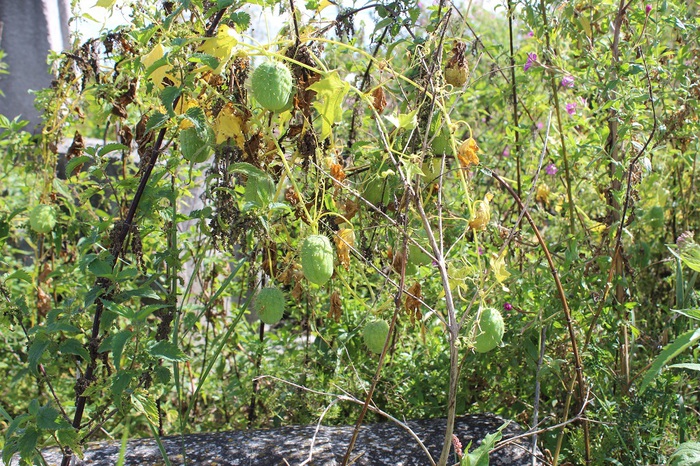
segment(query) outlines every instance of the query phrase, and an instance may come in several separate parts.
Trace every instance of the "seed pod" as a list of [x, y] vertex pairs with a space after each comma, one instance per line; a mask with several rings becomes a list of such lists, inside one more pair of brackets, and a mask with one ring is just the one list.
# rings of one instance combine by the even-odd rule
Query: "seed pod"
[[301, 260], [303, 275], [311, 282], [319, 285], [323, 285], [329, 280], [333, 274], [333, 249], [329, 239], [323, 235], [311, 235], [305, 239], [301, 249]]

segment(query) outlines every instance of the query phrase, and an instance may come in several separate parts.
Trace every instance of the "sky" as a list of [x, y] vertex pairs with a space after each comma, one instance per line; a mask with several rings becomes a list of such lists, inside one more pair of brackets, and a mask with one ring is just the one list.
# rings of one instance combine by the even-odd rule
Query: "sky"
[[[81, 12], [88, 15], [96, 21], [94, 21], [85, 17], [78, 19], [72, 27], [72, 30], [77, 29], [84, 38], [99, 36], [101, 29], [106, 28], [110, 29], [122, 24], [126, 24], [129, 22], [128, 13], [128, 8], [124, 9], [127, 14], [125, 17], [118, 6], [128, 3], [124, 0], [116, 0], [116, 6], [111, 13], [107, 9], [96, 6], [98, 0], [80, 0], [79, 5]], [[472, 0], [472, 8], [481, 6], [484, 10], [493, 11], [496, 6], [502, 4], [505, 0]], [[333, 16], [337, 13], [328, 7], [329, 13]]]

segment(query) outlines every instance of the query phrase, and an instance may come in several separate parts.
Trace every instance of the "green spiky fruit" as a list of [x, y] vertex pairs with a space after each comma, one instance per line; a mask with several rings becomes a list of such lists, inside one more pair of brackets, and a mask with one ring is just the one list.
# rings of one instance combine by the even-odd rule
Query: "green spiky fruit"
[[283, 292], [279, 288], [273, 287], [269, 287], [267, 288], [263, 288], [257, 295], [253, 304], [253, 308], [256, 312], [261, 320], [268, 325], [272, 325], [280, 321], [284, 313], [285, 299]]
[[33, 208], [29, 215], [29, 224], [32, 230], [40, 234], [46, 234], [53, 230], [56, 223], [56, 216], [54, 208], [50, 205], [41, 204]]
[[484, 353], [490, 351], [498, 346], [501, 342], [504, 334], [505, 326], [503, 318], [501, 314], [498, 310], [491, 308], [486, 308], [482, 310], [478, 325], [476, 330], [477, 332], [474, 344], [475, 352]]
[[389, 326], [387, 322], [383, 320], [376, 320], [366, 324], [363, 330], [363, 334], [364, 342], [368, 349], [374, 353], [379, 354], [382, 352], [389, 330]]
[[263, 107], [271, 111], [279, 111], [285, 108], [289, 103], [293, 88], [293, 81], [291, 73], [285, 65], [279, 62], [273, 61], [268, 61], [258, 66], [253, 73], [251, 80], [251, 89], [254, 97]]
[[324, 285], [330, 279], [333, 274], [333, 249], [329, 239], [323, 235], [312, 235], [306, 238], [302, 246], [300, 255], [303, 274], [310, 282], [320, 285]]

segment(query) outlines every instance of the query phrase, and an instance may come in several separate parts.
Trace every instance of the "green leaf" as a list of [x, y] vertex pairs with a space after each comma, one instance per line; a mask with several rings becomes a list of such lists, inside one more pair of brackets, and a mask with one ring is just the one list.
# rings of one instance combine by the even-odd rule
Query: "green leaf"
[[44, 335], [40, 333], [29, 348], [28, 357], [29, 367], [31, 371], [35, 376], [39, 375], [37, 368], [39, 361], [41, 357], [48, 347], [50, 343]]
[[674, 310], [672, 311], [695, 320], [700, 320], [700, 309], [684, 309], [682, 310]]
[[64, 419], [59, 418], [59, 411], [48, 404], [47, 405], [40, 407], [36, 416], [36, 424], [38, 428], [54, 431], [59, 429], [72, 428]]
[[489, 452], [502, 437], [502, 430], [506, 428], [509, 422], [506, 422], [494, 433], [486, 435], [479, 447], [470, 452], [465, 454], [460, 462], [460, 466], [489, 466]]
[[681, 444], [669, 459], [668, 466], [700, 466], [700, 442], [689, 441]]
[[135, 409], [140, 413], [146, 416], [148, 422], [154, 425], [158, 425], [158, 413], [157, 408], [155, 402], [146, 395], [138, 393], [131, 394], [131, 399]]
[[170, 361], [186, 361], [188, 358], [180, 348], [175, 343], [164, 340], [158, 342], [149, 349], [148, 353], [154, 357], [164, 359]]
[[87, 362], [90, 358], [89, 352], [85, 348], [81, 342], [74, 338], [70, 338], [63, 342], [59, 347], [59, 351], [64, 354], [70, 354], [79, 356]]
[[201, 63], [215, 70], [219, 65], [219, 60], [215, 57], [211, 55], [199, 52], [198, 53], [194, 53], [188, 57], [188, 61], [195, 63]]
[[266, 172], [259, 169], [251, 164], [244, 162], [234, 163], [229, 166], [229, 173], [241, 173], [249, 177], [251, 176], [262, 177], [266, 176], [267, 174]]
[[175, 100], [179, 97], [181, 93], [181, 88], [173, 86], [168, 86], [162, 90], [161, 95], [161, 100], [168, 112], [171, 117], [175, 116], [174, 108], [174, 104]]
[[118, 371], [115, 375], [112, 381], [111, 390], [112, 394], [116, 397], [118, 397], [127, 389], [131, 382], [135, 374], [131, 371]]
[[36, 428], [32, 427], [28, 427], [20, 438], [18, 442], [18, 449], [20, 454], [23, 459], [33, 458], [38, 441], [40, 433]]
[[700, 364], [694, 363], [678, 363], [680, 364], [675, 364], [667, 366], [670, 368], [674, 368], [687, 369], [691, 370], [700, 371]]
[[114, 335], [111, 346], [113, 357], [113, 362], [117, 371], [120, 369], [121, 359], [124, 347], [131, 338], [134, 333], [130, 330], [123, 330]]
[[321, 140], [327, 138], [331, 133], [333, 124], [341, 121], [343, 112], [342, 108], [342, 104], [346, 95], [350, 88], [350, 84], [340, 78], [336, 70], [327, 74], [324, 78], [308, 87], [317, 93], [313, 106], [320, 114], [322, 119]]
[[111, 152], [118, 151], [130, 151], [129, 147], [123, 144], [115, 143], [111, 143], [103, 146], [99, 149], [97, 154], [101, 157]]
[[88, 156], [82, 156], [76, 157], [71, 159], [66, 165], [65, 170], [66, 176], [68, 177], [72, 176], [76, 168], [82, 164], [88, 163], [92, 161], [92, 158]]
[[655, 378], [659, 375], [661, 371], [671, 360], [684, 351], [700, 338], [700, 328], [685, 333], [681, 335], [673, 342], [665, 347], [647, 371], [639, 387], [639, 394], [641, 395]]
[[159, 112], [154, 112], [149, 118], [146, 127], [145, 131], [147, 132], [158, 128], [162, 126], [168, 119], [168, 115], [163, 114]]
[[112, 261], [104, 260], [100, 259], [96, 259], [88, 265], [88, 270], [96, 276], [99, 277], [112, 277], [113, 271]]
[[246, 12], [235, 12], [229, 15], [229, 20], [235, 24], [235, 28], [238, 32], [242, 32], [246, 30], [250, 27], [251, 20], [251, 16]]

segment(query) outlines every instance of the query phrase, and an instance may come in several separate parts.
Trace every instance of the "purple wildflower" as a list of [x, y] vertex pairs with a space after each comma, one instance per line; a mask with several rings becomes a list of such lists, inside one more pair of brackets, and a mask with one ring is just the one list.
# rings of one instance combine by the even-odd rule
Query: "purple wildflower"
[[527, 34], [527, 37], [530, 38], [534, 37], [534, 33], [531, 29]]
[[536, 53], [529, 53], [528, 56], [527, 60], [524, 66], [524, 71], [528, 71], [537, 60], [537, 58], [538, 58]]
[[480, 245], [478, 248], [478, 255], [483, 255], [485, 251], [484, 250]]
[[513, 308], [512, 304], [508, 302], [505, 302], [503, 306], [504, 310], [509, 311], [511, 311]]
[[684, 231], [676, 240], [676, 245], [677, 245], [679, 249], [683, 249], [685, 247], [689, 244], [693, 242], [694, 232], [692, 231]]
[[566, 110], [569, 115], [574, 115], [576, 112], [577, 104], [575, 103], [567, 103], [566, 106]]
[[554, 163], [549, 163], [545, 168], [545, 172], [549, 175], [554, 176], [558, 171], [558, 169]]
[[510, 153], [509, 148], [510, 147], [506, 146], [503, 151], [502, 154], [503, 157], [509, 157]]
[[645, 7], [645, 11], [646, 15], [649, 15], [653, 8], [651, 4], [647, 4]]
[[573, 88], [574, 86], [574, 77], [570, 75], [567, 75], [563, 77], [561, 81], [561, 85], [566, 88]]
[[543, 128], [543, 123], [541, 122], [537, 122], [536, 125], [536, 131], [541, 131]]

